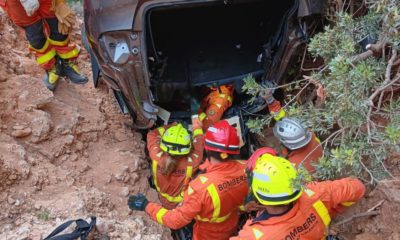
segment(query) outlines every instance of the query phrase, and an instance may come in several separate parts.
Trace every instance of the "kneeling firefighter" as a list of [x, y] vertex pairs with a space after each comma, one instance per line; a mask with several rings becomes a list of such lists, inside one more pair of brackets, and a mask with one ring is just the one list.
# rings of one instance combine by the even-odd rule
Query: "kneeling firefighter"
[[128, 202], [129, 207], [134, 210], [145, 211], [155, 221], [172, 229], [178, 229], [188, 224], [195, 218], [193, 234], [193, 240], [208, 240], [212, 239], [225, 240], [235, 234], [239, 216], [239, 206], [243, 204], [248, 191], [248, 186], [245, 171], [245, 163], [241, 161], [232, 160], [232, 155], [238, 155], [240, 152], [240, 142], [235, 128], [229, 125], [227, 121], [223, 120], [208, 128], [205, 137], [205, 148], [208, 159], [200, 168], [205, 172], [200, 174], [190, 183], [188, 188], [185, 192], [182, 204], [173, 210], [169, 210], [156, 203], [149, 203], [145, 196], [141, 194], [130, 196]]

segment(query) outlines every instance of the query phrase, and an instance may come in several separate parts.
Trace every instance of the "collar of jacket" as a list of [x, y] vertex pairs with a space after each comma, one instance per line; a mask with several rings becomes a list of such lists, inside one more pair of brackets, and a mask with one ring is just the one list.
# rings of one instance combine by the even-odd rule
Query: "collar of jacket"
[[267, 218], [266, 219], [262, 219], [262, 213], [255, 218], [252, 222], [251, 224], [255, 224], [258, 223], [264, 225], [272, 225], [277, 224], [283, 222], [285, 222], [294, 217], [299, 210], [299, 202], [297, 201], [289, 211], [280, 215], [268, 215], [270, 216], [265, 215], [263, 216]]
[[235, 164], [235, 160], [228, 160], [218, 163], [211, 163], [207, 158], [199, 167], [200, 170], [206, 173], [208, 173], [216, 171], [223, 170], [228, 168], [230, 168], [226, 166], [228, 165]]
[[273, 217], [279, 217], [284, 215], [288, 213], [293, 207], [294, 206], [290, 206], [290, 208], [284, 212], [279, 214], [270, 214], [266, 211], [262, 211], [259, 215], [252, 220], [252, 223], [254, 223], [267, 220]]

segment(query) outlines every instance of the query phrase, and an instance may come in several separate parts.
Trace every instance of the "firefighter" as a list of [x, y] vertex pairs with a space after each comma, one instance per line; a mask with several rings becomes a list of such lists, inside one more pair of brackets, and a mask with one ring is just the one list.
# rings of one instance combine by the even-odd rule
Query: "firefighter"
[[73, 14], [64, 0], [0, 0], [0, 5], [15, 24], [21, 27], [25, 30], [26, 37], [29, 42], [29, 49], [36, 57], [38, 65], [46, 71], [43, 81], [45, 85], [49, 90], [54, 91], [60, 76], [68, 77], [74, 84], [85, 84], [89, 80], [81, 74], [75, 64], [75, 60], [79, 54], [79, 48], [75, 45], [70, 43], [69, 34], [74, 24], [75, 19]]
[[232, 106], [233, 97], [233, 93], [234, 89], [232, 85], [223, 85], [215, 88], [211, 88], [211, 92], [202, 100], [201, 105], [199, 117], [202, 122], [203, 120], [203, 130], [207, 130], [209, 126], [210, 126], [218, 122], [222, 117], [224, 113], [228, 108]]
[[303, 126], [298, 119], [286, 117], [286, 112], [282, 108], [280, 102], [273, 97], [273, 92], [270, 90], [263, 93], [262, 97], [265, 99], [268, 106], [268, 109], [276, 121], [273, 131], [276, 138], [278, 138], [284, 147], [281, 151], [281, 155], [297, 166], [301, 163], [310, 173], [314, 173], [315, 170], [312, 164], [318, 161], [323, 155], [323, 149], [317, 136], [311, 131]]
[[152, 171], [153, 183], [158, 193], [162, 206], [167, 209], [174, 209], [183, 199], [183, 192], [187, 187], [191, 179], [192, 175], [198, 171], [199, 166], [203, 159], [204, 139], [202, 126], [197, 116], [193, 116], [192, 120], [193, 134], [193, 139], [191, 143], [190, 135], [186, 129], [180, 124], [174, 123], [170, 125], [160, 127], [149, 132], [147, 136], [147, 146], [152, 163]]
[[188, 188], [185, 192], [182, 204], [173, 210], [169, 210], [156, 203], [149, 202], [143, 194], [133, 195], [129, 197], [128, 204], [131, 209], [145, 211], [153, 220], [170, 228], [174, 229], [178, 229], [186, 225], [195, 219], [195, 223], [193, 229], [193, 240], [208, 240], [213, 239], [224, 240], [236, 233], [239, 216], [239, 206], [243, 204], [248, 191], [248, 186], [245, 171], [245, 162], [233, 160], [233, 155], [238, 155], [240, 152], [239, 138], [235, 128], [229, 125], [227, 121], [223, 120], [208, 128], [205, 137], [205, 148], [208, 159], [200, 168], [205, 172], [200, 174], [190, 183]]
[[287, 160], [269, 153], [265, 153], [257, 159], [249, 177], [251, 180], [251, 192], [257, 200], [260, 210], [255, 218], [248, 220], [243, 228], [236, 237], [229, 238], [232, 240], [267, 240], [290, 239], [305, 239], [316, 240], [325, 239], [328, 233], [328, 229], [332, 217], [341, 212], [344, 208], [353, 204], [362, 198], [365, 192], [365, 187], [358, 179], [346, 178], [340, 180], [332, 181], [317, 182], [309, 184], [304, 188], [292, 183], [297, 177], [297, 173], [295, 167]]

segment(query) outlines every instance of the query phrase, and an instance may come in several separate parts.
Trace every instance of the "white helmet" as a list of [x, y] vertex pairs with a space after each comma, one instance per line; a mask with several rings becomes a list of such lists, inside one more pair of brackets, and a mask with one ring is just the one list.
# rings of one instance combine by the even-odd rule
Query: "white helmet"
[[295, 150], [300, 148], [306, 145], [310, 142], [312, 137], [312, 133], [305, 128], [300, 122], [299, 120], [292, 118], [283, 118], [274, 125], [273, 131], [274, 135], [279, 139], [282, 144], [291, 150]]

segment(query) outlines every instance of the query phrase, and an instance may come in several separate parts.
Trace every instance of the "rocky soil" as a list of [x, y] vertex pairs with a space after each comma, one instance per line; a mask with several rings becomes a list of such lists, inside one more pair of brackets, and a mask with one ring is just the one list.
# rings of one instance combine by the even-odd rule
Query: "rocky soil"
[[[115, 100], [106, 87], [94, 89], [91, 82], [83, 86], [73, 84], [62, 78], [54, 94], [47, 90], [42, 83], [43, 71], [37, 66], [33, 57], [27, 50], [28, 44], [22, 31], [14, 26], [0, 10], [0, 109], [0, 239], [42, 239], [57, 226], [67, 220], [79, 218], [89, 219], [92, 214], [98, 218], [98, 235], [103, 235], [104, 239], [168, 239], [168, 231], [150, 220], [143, 214], [131, 213], [126, 203], [128, 194], [143, 192], [156, 201], [156, 193], [149, 189], [147, 179], [149, 175], [148, 164], [144, 151], [145, 145], [140, 134], [130, 128], [130, 118], [121, 114]], [[88, 54], [83, 49], [79, 64], [85, 74], [90, 75], [90, 66]], [[80, 42], [78, 25], [72, 37], [75, 42]]]

